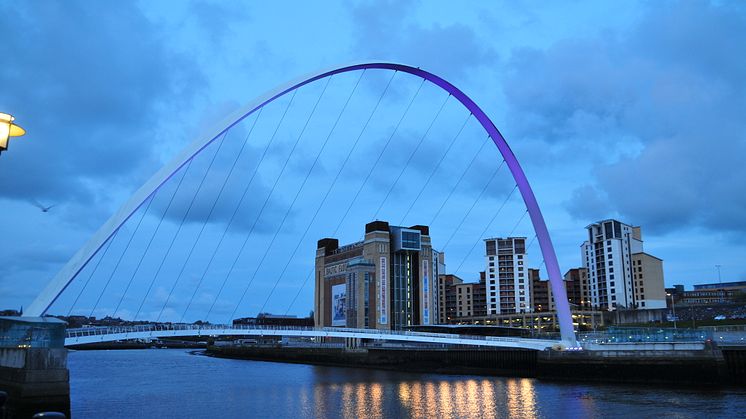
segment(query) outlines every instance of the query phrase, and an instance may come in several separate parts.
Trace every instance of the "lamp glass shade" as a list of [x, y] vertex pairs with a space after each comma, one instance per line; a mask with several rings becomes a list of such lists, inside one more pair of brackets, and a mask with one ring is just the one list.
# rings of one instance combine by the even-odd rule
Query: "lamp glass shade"
[[0, 121], [0, 150], [6, 150], [8, 145], [8, 140], [10, 136], [11, 122]]
[[22, 136], [25, 134], [25, 130], [19, 126], [11, 123], [9, 129], [9, 136], [11, 137], [15, 137]]

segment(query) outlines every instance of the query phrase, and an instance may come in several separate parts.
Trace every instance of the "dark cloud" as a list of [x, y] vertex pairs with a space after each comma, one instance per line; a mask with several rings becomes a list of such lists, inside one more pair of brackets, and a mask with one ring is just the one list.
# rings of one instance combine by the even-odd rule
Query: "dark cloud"
[[746, 190], [746, 171], [741, 161], [746, 152], [746, 78], [746, 56], [734, 52], [746, 43], [746, 14], [741, 6], [716, 5], [705, 2], [652, 4], [638, 24], [625, 34], [608, 33], [595, 39], [576, 39], [557, 42], [545, 50], [529, 49], [516, 50], [510, 61], [511, 74], [505, 81], [506, 96], [511, 106], [510, 114], [516, 134], [551, 147], [558, 143], [575, 144], [584, 152], [576, 158], [595, 160], [594, 180], [576, 190], [566, 206], [573, 216], [586, 220], [602, 219], [612, 208], [629, 222], [648, 226], [655, 233], [696, 226], [729, 232], [746, 231], [746, 199], [740, 191]]
[[472, 27], [465, 23], [455, 23], [447, 25], [433, 24], [427, 27], [413, 23], [410, 18], [415, 11], [416, 3], [392, 1], [384, 2], [370, 2], [360, 2], [351, 8], [351, 13], [355, 26], [356, 41], [353, 47], [358, 54], [362, 51], [367, 52], [369, 57], [412, 63], [434, 72], [456, 78], [463, 78], [472, 69], [489, 65], [497, 60], [497, 54], [487, 43], [481, 42]]
[[0, 192], [5, 197], [21, 199], [38, 198], [55, 202], [72, 201], [88, 204], [105, 199], [100, 193], [122, 186], [140, 182], [159, 166], [154, 132], [163, 115], [174, 106], [185, 107], [202, 84], [201, 76], [188, 58], [171, 53], [164, 45], [164, 35], [142, 13], [134, 3], [106, 3], [72, 1], [63, 3], [28, 2], [8, 7], [0, 29], [0, 36], [8, 41], [4, 55], [9, 58], [0, 69], [0, 82], [4, 87], [0, 108], [16, 115], [19, 123], [26, 126], [29, 134], [11, 144], [11, 153], [2, 156], [0, 176], [6, 178], [13, 173], [13, 182], [7, 182]]

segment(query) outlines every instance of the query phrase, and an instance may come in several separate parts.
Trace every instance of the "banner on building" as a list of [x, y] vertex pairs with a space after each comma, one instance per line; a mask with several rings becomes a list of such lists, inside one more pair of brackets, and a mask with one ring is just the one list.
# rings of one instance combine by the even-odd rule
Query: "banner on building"
[[378, 300], [379, 324], [387, 324], [387, 258], [383, 256], [380, 257], [379, 276], [379, 285], [378, 290], [379, 296]]
[[423, 284], [422, 288], [423, 292], [423, 324], [430, 324], [430, 318], [429, 314], [430, 310], [430, 304], [431, 298], [430, 294], [429, 273], [429, 260], [423, 260], [422, 264], [423, 280]]
[[346, 313], [347, 309], [346, 304], [346, 284], [338, 284], [332, 286], [332, 326], [346, 326]]

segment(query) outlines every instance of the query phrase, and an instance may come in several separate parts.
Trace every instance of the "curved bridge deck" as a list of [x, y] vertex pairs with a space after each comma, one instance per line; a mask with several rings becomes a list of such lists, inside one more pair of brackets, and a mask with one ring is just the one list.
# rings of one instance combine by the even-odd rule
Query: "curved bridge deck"
[[65, 341], [66, 346], [134, 339], [197, 336], [269, 336], [353, 338], [410, 342], [522, 349], [541, 350], [560, 344], [560, 341], [552, 340], [510, 337], [477, 336], [422, 332], [343, 328], [318, 328], [238, 325], [191, 325], [178, 324], [174, 325], [146, 325], [67, 329]]

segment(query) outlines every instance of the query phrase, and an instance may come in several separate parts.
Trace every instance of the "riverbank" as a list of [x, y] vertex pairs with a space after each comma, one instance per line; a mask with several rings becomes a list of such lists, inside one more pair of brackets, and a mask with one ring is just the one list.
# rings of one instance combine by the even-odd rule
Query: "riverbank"
[[78, 350], [118, 350], [141, 349], [204, 349], [208, 347], [207, 342], [203, 342], [183, 340], [156, 340], [148, 342], [128, 341], [118, 341], [95, 343], [80, 345], [74, 345], [68, 346], [69, 349]]
[[616, 383], [646, 383], [709, 386], [732, 385], [744, 385], [746, 370], [746, 348], [724, 350], [716, 347], [710, 347], [703, 350], [651, 351], [555, 351], [551, 350], [539, 351], [513, 349], [438, 349], [382, 348], [347, 349], [341, 348], [258, 346], [208, 346], [206, 353], [212, 357], [256, 360], [334, 366], [355, 367], [414, 372], [536, 378], [543, 380]]

